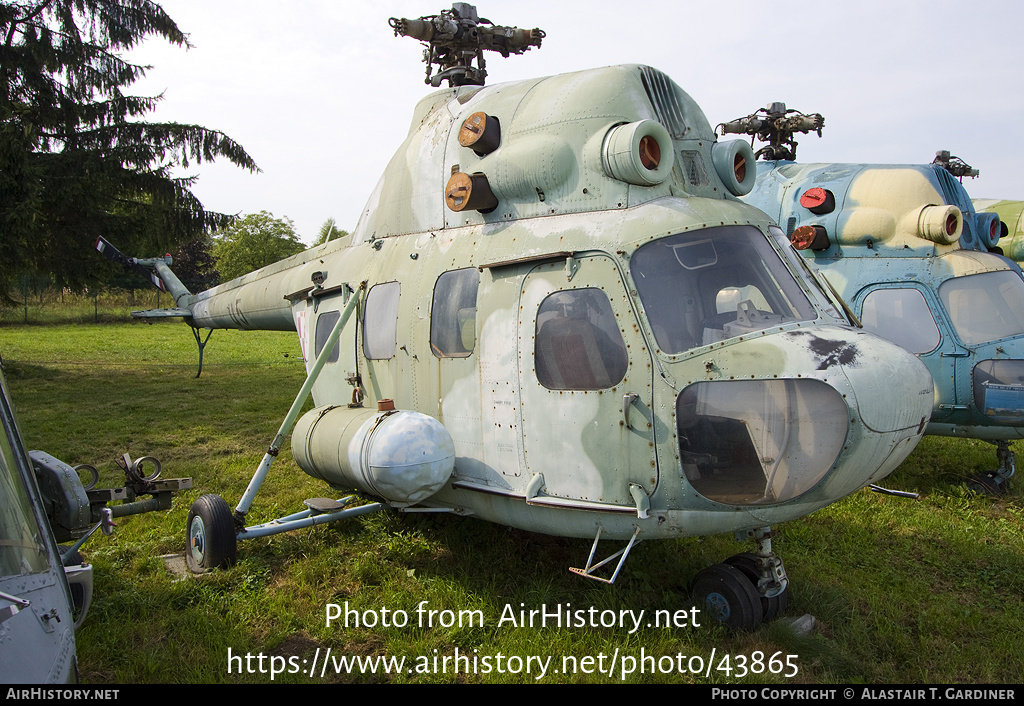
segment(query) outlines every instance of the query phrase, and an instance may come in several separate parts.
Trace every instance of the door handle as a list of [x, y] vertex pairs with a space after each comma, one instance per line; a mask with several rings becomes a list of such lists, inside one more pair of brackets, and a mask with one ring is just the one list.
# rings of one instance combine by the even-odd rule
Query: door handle
[[632, 429], [630, 422], [630, 410], [633, 405], [639, 398], [639, 394], [630, 392], [625, 394], [623, 397], [623, 407], [624, 423], [627, 429]]

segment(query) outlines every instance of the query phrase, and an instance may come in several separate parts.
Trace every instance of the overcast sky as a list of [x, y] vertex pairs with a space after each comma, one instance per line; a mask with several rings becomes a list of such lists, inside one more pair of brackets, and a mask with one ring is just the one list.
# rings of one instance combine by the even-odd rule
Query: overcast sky
[[[648, 0], [495, 0], [477, 3], [479, 15], [497, 24], [544, 29], [543, 47], [506, 59], [487, 53], [488, 84], [622, 63], [646, 63], [667, 73], [700, 104], [712, 125], [752, 113], [772, 101], [825, 117], [823, 136], [803, 135], [797, 152], [801, 162], [928, 163], [939, 149], [947, 149], [981, 171], [981, 177], [963, 181], [972, 197], [1024, 199], [1024, 134], [1024, 41], [1020, 40], [1024, 3], [1008, 0], [864, 0], [853, 2], [804, 2]], [[152, 40], [140, 46], [129, 58], [153, 68], [134, 88], [138, 95], [165, 95], [150, 120], [195, 123], [224, 132], [243, 145], [263, 171], [255, 175], [225, 163], [196, 165], [187, 173], [200, 175], [194, 191], [208, 209], [243, 214], [265, 210], [292, 220], [301, 239], [311, 243], [324, 219], [333, 215], [341, 229], [352, 230], [367, 197], [407, 131], [414, 103], [428, 92], [419, 41], [394, 37], [387, 18], [432, 15], [452, 6], [439, 1], [293, 0], [164, 0], [159, 3], [191, 40], [189, 51]]]

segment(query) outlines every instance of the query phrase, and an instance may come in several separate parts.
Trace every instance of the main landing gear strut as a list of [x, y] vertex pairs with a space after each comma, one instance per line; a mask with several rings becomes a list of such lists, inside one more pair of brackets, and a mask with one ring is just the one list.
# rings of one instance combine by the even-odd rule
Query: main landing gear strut
[[1004, 440], [999, 440], [990, 442], [997, 446], [997, 458], [1000, 466], [994, 471], [987, 471], [971, 476], [968, 480], [968, 487], [976, 493], [985, 493], [995, 496], [1001, 496], [1008, 488], [1010, 478], [1015, 474], [1015, 458], [1008, 441]]
[[[186, 564], [195, 574], [228, 566], [236, 561], [238, 540], [267, 536], [362, 515], [382, 509], [382, 504], [352, 505], [356, 497], [350, 496], [336, 500], [325, 498], [314, 498], [305, 501], [306, 510], [254, 526], [246, 526], [245, 521], [247, 513], [287, 435], [294, 425], [300, 411], [350, 316], [357, 306], [366, 282], [359, 285], [359, 292], [352, 296], [330, 334], [265, 455], [234, 512], [220, 495], [203, 495], [195, 501], [189, 511], [186, 528], [187, 532]], [[194, 332], [199, 343], [198, 330]]]

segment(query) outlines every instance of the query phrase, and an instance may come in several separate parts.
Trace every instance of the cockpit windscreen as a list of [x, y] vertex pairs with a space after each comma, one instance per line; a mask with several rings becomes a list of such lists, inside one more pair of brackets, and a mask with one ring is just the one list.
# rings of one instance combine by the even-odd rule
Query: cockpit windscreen
[[665, 237], [641, 246], [631, 258], [631, 273], [659, 348], [665, 353], [673, 354], [789, 322], [815, 319], [818, 314], [794, 278], [761, 232], [752, 226], [725, 226]]

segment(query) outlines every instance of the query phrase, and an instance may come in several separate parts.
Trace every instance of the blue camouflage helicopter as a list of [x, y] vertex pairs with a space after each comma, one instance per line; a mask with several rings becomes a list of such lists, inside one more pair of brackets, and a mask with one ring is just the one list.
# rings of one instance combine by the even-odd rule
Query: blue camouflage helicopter
[[917, 355], [928, 366], [935, 384], [934, 404], [926, 433], [986, 440], [996, 444], [999, 468], [972, 476], [971, 487], [999, 494], [1016, 469], [1010, 442], [1024, 437], [1024, 283], [1019, 265], [993, 252], [1001, 231], [998, 217], [990, 213], [976, 213], [960, 180], [965, 176], [976, 176], [978, 172], [947, 152], [939, 152], [933, 163], [921, 165], [797, 163], [795, 134], [822, 131], [823, 116], [787, 109], [784, 103], [774, 103], [754, 114], [719, 125], [722, 133], [746, 134], [769, 143], [757, 151], [756, 185], [742, 200], [763, 210], [783, 228], [789, 241], [844, 299], [866, 329], [896, 343]]

